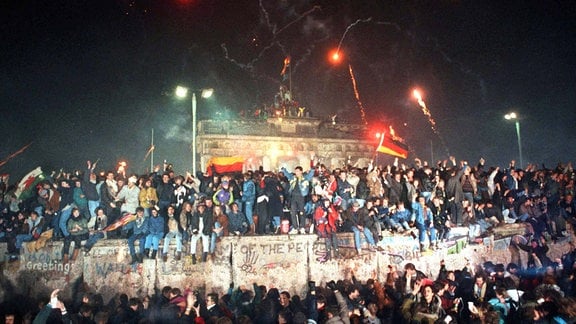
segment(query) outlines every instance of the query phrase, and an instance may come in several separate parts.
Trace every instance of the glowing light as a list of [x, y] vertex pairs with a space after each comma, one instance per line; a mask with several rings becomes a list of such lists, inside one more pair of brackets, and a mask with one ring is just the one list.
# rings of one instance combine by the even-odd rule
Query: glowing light
[[339, 63], [341, 61], [342, 57], [342, 56], [339, 50], [334, 50], [330, 55], [330, 60], [334, 63]]
[[516, 119], [517, 118], [517, 114], [513, 112], [512, 113], [506, 114], [505, 117], [506, 120]]
[[420, 93], [416, 88], [414, 91], [413, 89], [413, 94], [416, 99], [417, 99], [419, 103], [422, 101], [422, 97]]
[[175, 91], [176, 96], [180, 98], [184, 98], [187, 97], [188, 92], [188, 88], [180, 86], [177, 86], [176, 90]]
[[214, 89], [212, 88], [208, 88], [206, 89], [202, 89], [201, 96], [203, 98], [208, 98], [212, 96], [214, 92]]
[[419, 105], [422, 109], [422, 111], [427, 118], [428, 116], [428, 120], [431, 125], [433, 131], [438, 135], [438, 133], [436, 127], [436, 123], [434, 119], [432, 117], [430, 111], [427, 106], [422, 97], [421, 93], [417, 90], [415, 89], [413, 92], [414, 97], [417, 99]]

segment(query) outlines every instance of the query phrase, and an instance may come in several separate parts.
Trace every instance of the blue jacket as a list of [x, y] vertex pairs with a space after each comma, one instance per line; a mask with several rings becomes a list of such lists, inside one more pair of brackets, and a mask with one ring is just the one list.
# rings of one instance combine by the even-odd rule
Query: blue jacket
[[429, 223], [425, 223], [424, 211], [423, 207], [420, 203], [416, 202], [412, 202], [412, 207], [413, 213], [412, 218], [416, 223], [421, 224], [427, 225], [428, 224], [433, 224], [433, 215], [430, 208], [426, 206], [426, 210], [427, 218]]
[[243, 182], [242, 193], [242, 201], [245, 202], [254, 202], [256, 197], [256, 188], [254, 182], [251, 180], [247, 180]]
[[[302, 179], [299, 179], [299, 187], [300, 193], [302, 197], [306, 197], [309, 193], [310, 187], [310, 182], [314, 175], [314, 169], [310, 169], [307, 173], [303, 173]], [[292, 193], [295, 188], [296, 183], [296, 179], [295, 175], [284, 168], [281, 168], [281, 172], [285, 175], [288, 180], [290, 184], [290, 193]]]
[[162, 236], [164, 235], [165, 221], [163, 217], [159, 215], [156, 217], [150, 216], [148, 219], [148, 226], [149, 232], [150, 234], [154, 234]]
[[133, 231], [133, 235], [144, 234], [148, 234], [148, 217], [143, 217], [140, 221], [137, 219], [125, 225], [124, 230], [128, 231], [128, 230], [132, 229]]
[[411, 217], [411, 213], [409, 210], [405, 209], [401, 210], [396, 210], [391, 217], [394, 221], [398, 222], [403, 221], [409, 221]]
[[313, 215], [315, 211], [318, 206], [321, 206], [322, 202], [322, 200], [318, 200], [317, 203], [311, 200], [305, 203], [304, 209], [305, 215]]

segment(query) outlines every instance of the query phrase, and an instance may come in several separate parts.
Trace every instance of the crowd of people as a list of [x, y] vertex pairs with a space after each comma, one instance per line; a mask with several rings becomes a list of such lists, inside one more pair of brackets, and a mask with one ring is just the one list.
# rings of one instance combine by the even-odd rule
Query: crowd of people
[[[315, 233], [325, 239], [327, 253], [323, 260], [339, 257], [335, 236], [339, 232], [353, 232], [356, 247], [360, 252], [362, 236], [368, 243], [370, 250], [377, 250], [384, 230], [415, 236], [420, 243], [422, 251], [438, 249], [449, 237], [451, 229], [457, 226], [467, 226], [471, 243], [491, 229], [507, 223], [521, 222], [527, 224], [536, 243], [545, 235], [553, 240], [566, 235], [566, 222], [574, 222], [576, 207], [574, 200], [574, 172], [570, 163], [552, 169], [538, 168], [533, 164], [519, 169], [512, 160], [506, 169], [486, 167], [483, 159], [473, 166], [452, 157], [433, 166], [415, 159], [413, 165], [399, 164], [397, 158], [392, 165], [378, 167], [371, 164], [366, 168], [345, 167], [329, 170], [312, 157], [308, 169], [298, 166], [291, 170], [283, 168], [277, 173], [252, 170], [243, 173], [222, 175], [205, 173], [176, 175], [169, 163], [145, 175], [126, 175], [125, 169], [96, 173], [94, 164], [88, 162], [85, 170], [58, 174], [39, 183], [30, 198], [22, 201], [15, 194], [15, 186], [4, 179], [0, 184], [1, 195], [0, 239], [6, 240], [11, 260], [17, 260], [24, 242], [35, 240], [48, 229], [52, 230], [52, 240], [64, 240], [62, 255], [65, 262], [75, 260], [82, 248], [86, 254], [102, 238], [127, 238], [133, 263], [142, 262], [143, 258], [181, 258], [182, 254], [191, 253], [194, 261], [205, 261], [222, 236], [285, 233], [292, 234]], [[202, 245], [202, 256], [196, 257], [198, 240]], [[175, 252], [170, 253], [170, 244], [174, 240], [176, 244]]]
[[[411, 263], [406, 263], [401, 270], [392, 265], [380, 277], [375, 270], [371, 277], [358, 280], [352, 271], [348, 277], [321, 283], [310, 281], [302, 297], [276, 287], [257, 284], [235, 286], [233, 282], [225, 294], [201, 291], [202, 287], [163, 287], [151, 295], [135, 296], [119, 293], [108, 301], [83, 284], [75, 284], [71, 292], [62, 293], [57, 289], [47, 296], [10, 295], [0, 305], [0, 321], [7, 323], [200, 323], [374, 323], [571, 323], [576, 322], [575, 273], [576, 248], [562, 257], [559, 267], [546, 267], [540, 272], [526, 271], [513, 263], [507, 265], [488, 262], [475, 266], [468, 263], [463, 269], [448, 269], [442, 260], [439, 273], [434, 277], [427, 277]], [[379, 282], [378, 277], [386, 278]]]
[[[79, 322], [118, 323], [131, 322], [173, 322], [304, 323], [308, 320], [324, 323], [357, 322], [464, 322], [501, 323], [519, 319], [537, 322], [572, 322], [576, 319], [572, 304], [575, 251], [558, 260], [547, 258], [547, 242], [566, 235], [566, 223], [574, 223], [576, 208], [574, 200], [574, 171], [570, 163], [549, 169], [532, 165], [518, 169], [513, 160], [506, 168], [486, 167], [482, 158], [475, 166], [452, 158], [432, 166], [415, 158], [413, 165], [395, 163], [382, 167], [355, 168], [351, 166], [329, 170], [312, 158], [309, 168], [281, 169], [278, 173], [255, 170], [240, 174], [218, 175], [214, 174], [176, 175], [169, 164], [146, 175], [126, 175], [122, 172], [110, 171], [98, 174], [90, 161], [82, 172], [62, 173], [38, 184], [31, 198], [21, 202], [15, 194], [15, 185], [3, 178], [0, 225], [0, 238], [7, 241], [10, 260], [17, 260], [25, 242], [37, 239], [45, 231], [52, 230], [52, 240], [63, 240], [63, 262], [73, 261], [82, 248], [86, 254], [102, 238], [127, 238], [133, 264], [145, 258], [181, 258], [183, 253], [191, 253], [193, 262], [206, 261], [221, 236], [285, 233], [314, 233], [325, 239], [327, 252], [321, 261], [339, 257], [336, 232], [353, 232], [357, 249], [363, 236], [372, 250], [377, 249], [383, 230], [416, 237], [423, 250], [438, 248], [455, 226], [468, 226], [470, 242], [492, 228], [513, 222], [525, 223], [530, 230], [525, 242], [515, 239], [510, 243], [518, 251], [526, 251], [529, 256], [526, 266], [513, 252], [511, 263], [448, 271], [443, 267], [437, 278], [427, 278], [410, 263], [401, 271], [390, 268], [385, 282], [379, 283], [376, 276], [363, 283], [351, 278], [316, 286], [312, 282], [304, 299], [275, 288], [255, 285], [252, 290], [241, 285], [222, 297], [212, 293], [204, 296], [193, 290], [166, 287], [154, 296], [137, 297], [119, 296], [105, 306], [101, 298], [88, 292], [79, 304], [76, 300], [59, 301], [56, 291], [49, 303], [37, 302], [43, 307], [27, 312], [9, 312], [4, 315], [52, 323], [51, 316]], [[201, 257], [196, 257], [198, 240], [202, 245]], [[175, 240], [175, 252], [169, 253], [170, 243]]]

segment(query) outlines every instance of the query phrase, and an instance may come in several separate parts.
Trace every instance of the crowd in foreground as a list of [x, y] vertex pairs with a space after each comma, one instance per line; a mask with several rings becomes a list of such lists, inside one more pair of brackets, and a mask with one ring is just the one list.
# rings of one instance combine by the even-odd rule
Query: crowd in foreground
[[77, 284], [67, 295], [55, 289], [49, 296], [10, 295], [11, 288], [6, 290], [6, 299], [0, 306], [0, 319], [7, 323], [193, 323], [292, 323], [296, 324], [313, 323], [557, 323], [576, 323], [575, 273], [576, 248], [562, 257], [557, 266], [540, 267], [529, 271], [513, 263], [507, 265], [488, 262], [476, 266], [468, 264], [462, 269], [447, 269], [442, 260], [440, 272], [434, 277], [427, 277], [411, 263], [406, 263], [401, 270], [392, 265], [382, 276], [384, 281], [378, 281], [378, 273], [374, 272], [371, 278], [358, 279], [352, 272], [348, 278], [319, 284], [311, 280], [303, 295], [294, 295], [277, 287], [254, 283], [250, 286], [236, 286], [232, 283], [225, 294], [202, 291], [196, 287], [164, 287], [151, 295], [137, 296], [118, 294], [108, 301], [84, 284]]
[[[575, 174], [571, 164], [559, 164], [552, 169], [530, 165], [519, 169], [512, 160], [507, 168], [487, 167], [482, 158], [475, 166], [451, 157], [434, 165], [415, 159], [412, 165], [400, 164], [397, 159], [390, 165], [359, 168], [350, 165], [329, 170], [312, 156], [307, 171], [299, 165], [292, 170], [282, 168], [278, 173], [260, 170], [220, 175], [213, 172], [177, 175], [169, 163], [145, 175], [127, 174], [123, 166], [117, 170], [97, 173], [95, 164], [88, 162], [86, 169], [68, 173], [62, 172], [39, 182], [26, 199], [5, 176], [0, 183], [0, 239], [7, 241], [10, 260], [17, 260], [24, 243], [39, 239], [46, 230], [52, 230], [51, 239], [64, 241], [62, 262], [74, 261], [82, 248], [86, 254], [100, 240], [110, 238], [127, 238], [132, 263], [142, 262], [143, 258], [180, 259], [183, 254], [191, 253], [193, 262], [205, 261], [222, 236], [268, 234], [286, 232], [290, 234], [314, 233], [325, 239], [327, 252], [323, 260], [339, 257], [335, 235], [339, 232], [353, 232], [356, 249], [360, 252], [362, 236], [368, 242], [369, 250], [376, 251], [384, 230], [409, 234], [417, 238], [423, 251], [436, 249], [449, 238], [451, 227], [468, 226], [469, 240], [473, 242], [492, 229], [510, 222], [525, 223], [537, 244], [544, 235], [554, 240], [567, 235], [566, 222], [574, 223], [576, 218], [576, 203], [573, 198]], [[201, 256], [196, 257], [198, 241], [202, 244]], [[175, 251], [169, 251], [171, 242], [175, 242]]]

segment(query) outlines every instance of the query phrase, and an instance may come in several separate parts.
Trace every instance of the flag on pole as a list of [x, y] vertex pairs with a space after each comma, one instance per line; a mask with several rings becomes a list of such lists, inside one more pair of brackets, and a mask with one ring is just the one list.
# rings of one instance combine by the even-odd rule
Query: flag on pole
[[6, 158], [4, 160], [0, 161], [0, 167], [7, 163], [8, 161], [25, 151], [32, 143], [31, 141], [30, 143], [26, 145], [17, 151], [13, 153]]
[[47, 178], [41, 169], [41, 167], [37, 167], [24, 176], [18, 185], [15, 192], [15, 196], [20, 200], [25, 200], [31, 197], [34, 193], [36, 185]]
[[212, 157], [208, 162], [206, 168], [207, 168], [207, 172], [210, 176], [214, 172], [218, 174], [230, 173], [237, 172], [243, 172], [244, 158], [242, 157]]
[[289, 56], [287, 56], [284, 60], [284, 64], [283, 68], [281, 72], [281, 76], [283, 76], [285, 75], [287, 70], [290, 66], [291, 57]]
[[383, 133], [380, 139], [380, 142], [376, 150], [378, 152], [406, 159], [408, 155], [408, 147], [403, 143], [395, 139], [388, 133]]

